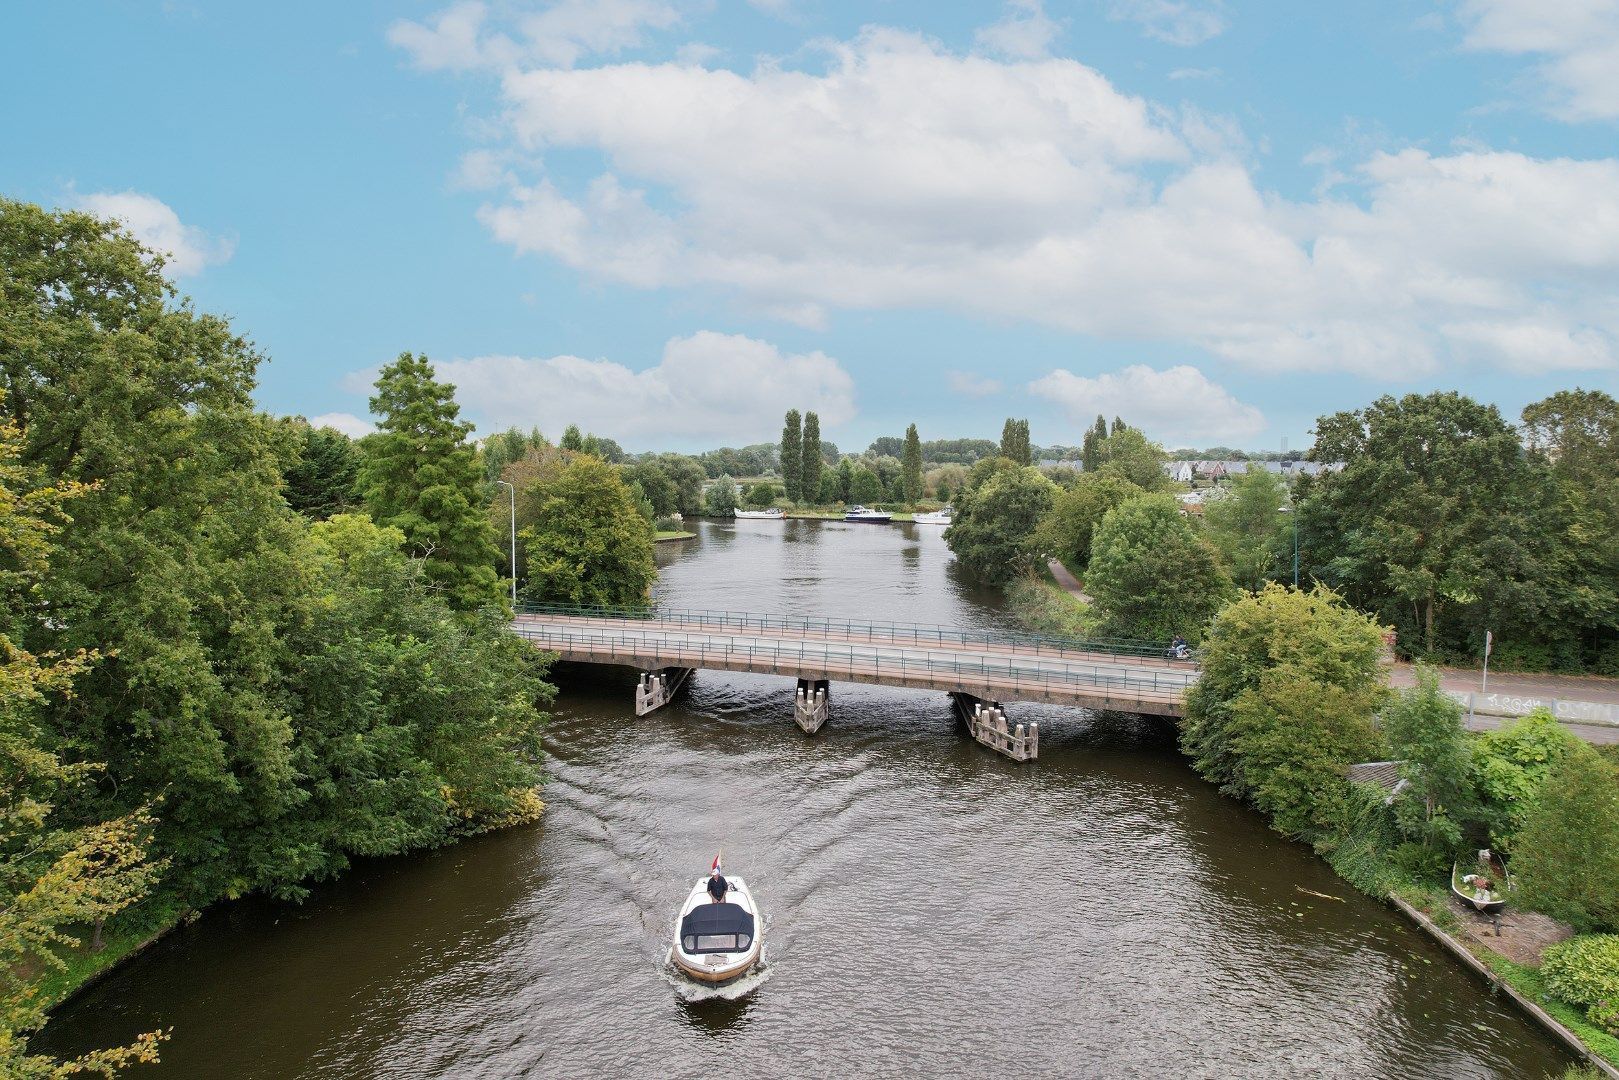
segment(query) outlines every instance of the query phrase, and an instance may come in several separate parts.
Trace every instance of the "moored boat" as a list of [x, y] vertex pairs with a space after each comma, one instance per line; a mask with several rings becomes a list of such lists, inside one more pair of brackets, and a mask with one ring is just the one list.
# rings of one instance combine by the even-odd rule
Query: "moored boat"
[[1474, 857], [1457, 859], [1453, 865], [1451, 887], [1457, 897], [1477, 911], [1487, 914], [1495, 914], [1504, 909], [1514, 884], [1501, 859], [1489, 849], [1480, 849]]
[[843, 519], [847, 522], [888, 523], [892, 521], [889, 513], [856, 505], [848, 508]]
[[[727, 983], [743, 976], [757, 964], [762, 953], [762, 920], [746, 883], [741, 877], [721, 878], [724, 884], [724, 899], [718, 902], [709, 894], [712, 876], [698, 880], [683, 905], [671, 953], [671, 960], [682, 973], [695, 980], [712, 985]], [[720, 861], [716, 857], [713, 875], [718, 875]]]
[[739, 519], [758, 519], [781, 520], [785, 517], [784, 511], [778, 507], [771, 507], [763, 510], [744, 510], [739, 508], [735, 510], [734, 516]]
[[913, 518], [914, 523], [919, 524], [948, 526], [952, 523], [953, 507], [946, 506], [939, 511], [915, 514]]

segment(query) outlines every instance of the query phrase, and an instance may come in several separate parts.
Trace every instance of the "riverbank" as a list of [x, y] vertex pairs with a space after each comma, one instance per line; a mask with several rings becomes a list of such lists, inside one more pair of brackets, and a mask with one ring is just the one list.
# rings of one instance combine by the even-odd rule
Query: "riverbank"
[[[1527, 957], [1521, 949], [1514, 960], [1484, 942], [1492, 921], [1474, 913], [1462, 912], [1443, 894], [1412, 889], [1407, 897], [1391, 892], [1389, 902], [1493, 987], [1499, 989], [1534, 1020], [1586, 1060], [1599, 1074], [1619, 1080], [1619, 1040], [1590, 1024], [1581, 1011], [1547, 994], [1538, 971], [1542, 946], [1530, 945]], [[1470, 928], [1462, 921], [1470, 919], [1480, 925]]]
[[697, 533], [686, 531], [657, 531], [654, 536], [654, 543], [661, 543], [678, 542], [697, 538]]

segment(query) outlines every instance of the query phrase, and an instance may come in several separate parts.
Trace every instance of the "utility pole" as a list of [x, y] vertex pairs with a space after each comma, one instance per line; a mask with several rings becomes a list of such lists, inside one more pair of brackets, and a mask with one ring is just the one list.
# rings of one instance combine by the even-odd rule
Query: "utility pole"
[[517, 575], [515, 533], [515, 487], [512, 483], [496, 479], [497, 484], [508, 488], [510, 497], [510, 562], [511, 600], [515, 614], [517, 602]]
[[1482, 695], [1487, 692], [1488, 664], [1493, 645], [1493, 633], [1487, 629], [1485, 634], [1484, 653], [1480, 693]]

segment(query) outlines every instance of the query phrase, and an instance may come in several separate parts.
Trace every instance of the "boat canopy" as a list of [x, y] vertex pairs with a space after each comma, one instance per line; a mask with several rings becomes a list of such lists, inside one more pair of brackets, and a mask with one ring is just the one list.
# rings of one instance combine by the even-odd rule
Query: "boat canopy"
[[681, 942], [683, 951], [689, 954], [720, 952], [743, 952], [751, 947], [754, 934], [754, 916], [739, 905], [731, 903], [701, 904], [685, 916], [681, 924]]

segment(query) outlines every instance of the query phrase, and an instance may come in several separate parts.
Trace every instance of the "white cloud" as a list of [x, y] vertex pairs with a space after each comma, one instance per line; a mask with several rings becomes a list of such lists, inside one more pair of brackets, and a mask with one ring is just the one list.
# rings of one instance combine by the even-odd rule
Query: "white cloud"
[[492, 29], [489, 8], [477, 0], [462, 0], [437, 13], [426, 25], [408, 20], [398, 20], [388, 29], [388, 42], [407, 51], [417, 66], [425, 70], [506, 69], [523, 62], [570, 66], [589, 55], [615, 54], [644, 45], [647, 29], [668, 29], [680, 21], [679, 12], [666, 0], [557, 0], [540, 10], [516, 16], [508, 30]]
[[1619, 118], [1619, 3], [1606, 0], [1463, 0], [1459, 11], [1468, 28], [1463, 44], [1477, 50], [1544, 57], [1535, 72], [1548, 93], [1547, 106], [1554, 115], [1569, 121], [1609, 120]]
[[952, 371], [947, 374], [947, 384], [953, 392], [971, 397], [983, 397], [998, 393], [1002, 388], [1002, 384], [999, 380], [978, 376], [971, 373], [959, 371]]
[[1113, 0], [1110, 14], [1113, 19], [1137, 22], [1149, 37], [1177, 46], [1194, 46], [1219, 35], [1226, 27], [1222, 4], [1216, 0]]
[[489, 356], [436, 363], [438, 377], [457, 386], [457, 399], [482, 430], [535, 425], [548, 432], [559, 432], [570, 423], [633, 445], [651, 445], [662, 438], [743, 443], [771, 439], [779, 432], [780, 416], [789, 408], [815, 408], [828, 430], [854, 417], [855, 411], [853, 380], [836, 360], [820, 352], [784, 355], [773, 344], [744, 336], [704, 331], [668, 341], [658, 364], [640, 371], [606, 359], [589, 360], [567, 355], [544, 358]]
[[1220, 78], [1222, 73], [1220, 68], [1178, 68], [1169, 72], [1168, 78], [1175, 81], [1190, 80], [1211, 80]]
[[1179, 443], [1202, 441], [1237, 442], [1254, 436], [1265, 428], [1265, 419], [1256, 407], [1242, 403], [1191, 365], [1178, 365], [1159, 372], [1145, 365], [1133, 365], [1116, 372], [1086, 378], [1060, 368], [1029, 384], [1028, 390], [1061, 406], [1076, 425], [1088, 425], [1096, 415], [1121, 416], [1151, 436]]
[[352, 438], [359, 439], [373, 432], [375, 428], [371, 422], [349, 413], [333, 412], [309, 418], [310, 425], [315, 428], [330, 427]]
[[123, 223], [141, 244], [163, 255], [167, 271], [174, 277], [188, 277], [196, 274], [209, 265], [216, 265], [228, 261], [234, 252], [235, 243], [231, 239], [213, 236], [200, 228], [183, 224], [175, 211], [166, 204], [153, 196], [132, 191], [118, 193], [93, 193], [78, 195], [72, 201], [75, 207], [100, 217], [115, 219]]
[[[1096, 71], [1067, 58], [1011, 62], [955, 53], [916, 35], [876, 28], [829, 48], [823, 73], [764, 65], [747, 75], [686, 64], [619, 63], [578, 70], [547, 68], [509, 72], [502, 81], [503, 165], [474, 173], [497, 184], [478, 216], [500, 242], [602, 279], [648, 289], [710, 287], [734, 293], [750, 311], [817, 328], [839, 310], [937, 308], [1040, 323], [1101, 337], [1189, 344], [1257, 370], [1346, 370], [1374, 377], [1422, 377], [1452, 363], [1583, 368], [1607, 363], [1619, 313], [1619, 160], [1540, 159], [1482, 148], [1371, 153], [1335, 163], [1333, 183], [1313, 200], [1293, 201], [1259, 188], [1245, 161], [1244, 134], [1232, 120], [1125, 96]], [[602, 158], [600, 175], [582, 185], [542, 171], [551, 150], [592, 151]]]
[[1006, 13], [1001, 20], [976, 32], [975, 41], [980, 48], [999, 55], [1021, 59], [1034, 59], [1046, 56], [1060, 29], [1060, 25], [1045, 14], [1041, 0], [1007, 0]]

